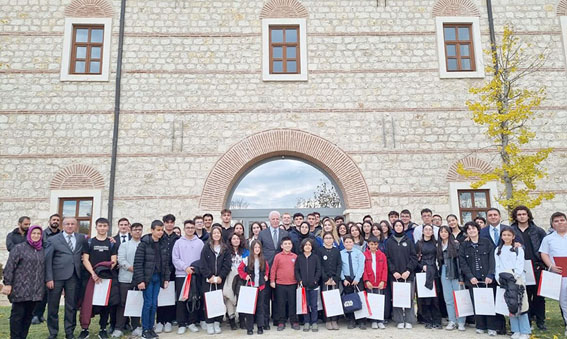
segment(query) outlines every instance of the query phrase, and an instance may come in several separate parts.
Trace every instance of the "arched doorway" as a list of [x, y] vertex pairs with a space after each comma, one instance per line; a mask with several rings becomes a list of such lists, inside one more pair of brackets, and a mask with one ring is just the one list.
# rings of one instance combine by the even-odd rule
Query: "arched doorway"
[[269, 212], [276, 209], [282, 214], [286, 212], [292, 214], [299, 212], [305, 216], [312, 212], [319, 212], [321, 216], [334, 216], [343, 214], [345, 207], [342, 193], [331, 176], [314, 164], [296, 157], [279, 156], [266, 159], [255, 164], [240, 176], [234, 185], [227, 199], [226, 207], [232, 210], [233, 220], [242, 221], [247, 232], [250, 223], [254, 221], [267, 221]]

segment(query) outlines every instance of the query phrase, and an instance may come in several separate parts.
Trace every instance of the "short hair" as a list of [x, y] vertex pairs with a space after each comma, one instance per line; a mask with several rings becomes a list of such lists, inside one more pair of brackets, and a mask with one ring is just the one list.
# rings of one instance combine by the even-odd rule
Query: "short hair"
[[349, 239], [354, 242], [354, 239], [352, 235], [348, 234], [343, 237], [343, 242], [344, 242]]
[[310, 213], [306, 216], [309, 217], [310, 216], [315, 217], [315, 213], [311, 212], [313, 213]]
[[282, 216], [287, 215], [291, 216], [292, 215], [288, 212], [285, 212], [280, 215]]
[[24, 222], [26, 220], [31, 220], [30, 217], [26, 216], [22, 216], [18, 219], [18, 223], [20, 224]]
[[362, 219], [363, 221], [368, 218], [370, 218], [370, 220], [374, 220], [373, 219], [371, 215], [365, 215]]
[[279, 218], [281, 215], [279, 212], [279, 211], [274, 210], [269, 213], [268, 218], [271, 218], [272, 215], [277, 214]]
[[392, 216], [396, 216], [399, 217], [399, 213], [397, 211], [393, 210], [388, 213], [388, 217]]
[[138, 228], [143, 228], [143, 225], [140, 223], [136, 222], [131, 225], [131, 229]]
[[558, 211], [553, 213], [550, 218], [550, 222], [551, 226], [552, 226], [554, 219], [562, 217], [565, 219], [567, 219], [567, 217], [565, 213], [561, 212]]
[[127, 223], [130, 224], [130, 222], [127, 218], [123, 217], [119, 219], [117, 223], [119, 224], [120, 223], [123, 221], [129, 222]]
[[188, 219], [184, 221], [183, 225], [185, 226], [186, 224], [190, 224], [195, 225], [195, 224], [194, 220]]
[[309, 238], [304, 238], [306, 239], [303, 239], [300, 245], [300, 250], [303, 252], [306, 244], [309, 243], [310, 243], [313, 251], [314, 247], [314, 243], [313, 239]]
[[320, 213], [315, 211], [316, 212], [312, 212], [313, 215], [318, 216], [320, 217]]
[[433, 214], [432, 210], [428, 208], [425, 208], [421, 210], [420, 215], [424, 215], [422, 214], [427, 213]]
[[512, 219], [516, 222], [518, 222], [517, 217], [517, 212], [520, 211], [526, 211], [528, 215], [528, 219], [530, 222], [533, 221], [533, 215], [531, 211], [528, 207], [523, 205], [518, 205], [520, 206], [515, 207], [512, 212]]
[[221, 215], [227, 213], [231, 215], [232, 213], [230, 209], [224, 208], [226, 209], [221, 210]]
[[295, 213], [293, 216], [293, 220], [294, 219], [298, 217], [301, 217], [303, 219], [305, 218], [303, 214], [298, 212], [299, 213]]
[[480, 225], [473, 221], [466, 222], [463, 228], [466, 233], [470, 227], [475, 227], [480, 233]]
[[198, 220], [203, 220], [204, 222], [204, 217], [202, 216], [196, 215], [198, 216], [195, 216], [192, 220], [194, 223]]
[[433, 216], [432, 214], [432, 218], [438, 217], [439, 218], [442, 220], [443, 220], [442, 216], [438, 214], [434, 214]]
[[157, 227], [163, 227], [164, 225], [162, 221], [158, 220], [153, 220], [155, 221], [152, 221], [151, 225], [151, 229], [153, 230]]
[[52, 214], [49, 218], [49, 220], [53, 218], [53, 217], [57, 217], [61, 218], [60, 214], [56, 213], [54, 214]]
[[488, 209], [487, 212], [488, 215], [488, 212], [493, 211], [495, 211], [499, 214], [497, 215], [501, 215], [500, 210], [497, 208], [492, 207]]
[[400, 212], [400, 216], [402, 214], [406, 214], [410, 216], [411, 218], [411, 213], [408, 209], [404, 209]]
[[474, 219], [474, 221], [481, 220], [485, 225], [486, 223], [486, 219], [484, 217], [480, 216], [476, 216]]
[[292, 242], [291, 238], [288, 236], [284, 236], [281, 240], [282, 245], [284, 243], [282, 242], [288, 241]]
[[163, 216], [162, 221], [165, 222], [175, 222], [176, 220], [175, 216], [172, 214], [165, 214], [167, 215]]
[[344, 223], [344, 216], [340, 215], [338, 217], [337, 215], [334, 219], [335, 223], [337, 220], [343, 220]]
[[106, 218], [101, 218], [103, 217], [96, 219], [95, 224], [95, 226], [99, 224], [105, 224], [110, 225], [110, 223], [108, 219]]
[[209, 213], [205, 213], [203, 216], [203, 221], [205, 217], [210, 217], [212, 221], [213, 219], [214, 221], [214, 219], [213, 215]]

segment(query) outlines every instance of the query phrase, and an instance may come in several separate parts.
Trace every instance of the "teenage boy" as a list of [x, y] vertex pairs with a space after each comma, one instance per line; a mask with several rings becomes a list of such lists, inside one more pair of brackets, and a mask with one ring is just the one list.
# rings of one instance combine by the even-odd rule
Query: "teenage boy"
[[411, 213], [409, 210], [405, 209], [400, 212], [400, 219], [402, 222], [404, 226], [404, 231], [407, 236], [412, 240], [414, 240], [414, 231], [417, 224], [411, 221]]
[[[99, 322], [100, 328], [98, 337], [102, 339], [109, 338], [106, 329], [110, 312], [110, 301], [108, 306], [92, 306], [92, 296], [94, 288], [94, 284], [102, 283], [102, 279], [112, 279], [112, 269], [117, 265], [117, 246], [111, 242], [108, 236], [109, 222], [107, 218], [100, 218], [96, 220], [95, 224], [97, 235], [93, 238], [89, 239], [88, 244], [83, 253], [82, 259], [83, 265], [86, 270], [90, 275], [85, 291], [85, 295], [81, 306], [80, 319], [80, 323], [82, 330], [79, 336], [79, 339], [89, 338], [89, 333], [88, 328], [91, 321], [91, 315], [99, 314]], [[86, 297], [90, 294], [91, 298]]]
[[395, 221], [399, 219], [399, 213], [396, 211], [393, 210], [388, 213], [388, 218], [391, 226], [394, 222]]
[[293, 245], [291, 239], [286, 235], [281, 241], [281, 246], [282, 252], [278, 253], [274, 258], [273, 265], [270, 270], [270, 286], [276, 290], [277, 319], [279, 319], [277, 330], [280, 331], [284, 330], [286, 319], [286, 306], [288, 310], [290, 321], [294, 330], [300, 329], [296, 312], [296, 286], [297, 282], [295, 278], [295, 263], [297, 259], [297, 255], [291, 252]]
[[206, 232], [209, 233], [211, 232], [213, 221], [214, 220], [212, 214], [208, 213], [207, 213], [203, 215], [203, 217], [204, 227]]
[[433, 225], [438, 227], [442, 226], [443, 220], [441, 216], [442, 215], [436, 214], [432, 216], [432, 223]]
[[[120, 294], [121, 301], [117, 308], [117, 317], [115, 330], [112, 334], [112, 337], [122, 337], [126, 319], [124, 316], [125, 305], [127, 296], [129, 290], [133, 290], [136, 286], [132, 281], [133, 277], [135, 254], [141, 238], [143, 230], [143, 225], [139, 223], [135, 223], [130, 226], [131, 232], [131, 239], [125, 243], [121, 244], [118, 250], [118, 256], [119, 274], [118, 278], [119, 282]], [[134, 330], [131, 335], [138, 337], [142, 335], [142, 330], [139, 317], [131, 317], [131, 325]]]
[[193, 222], [195, 226], [195, 234], [202, 242], [206, 242], [209, 238], [209, 234], [205, 228], [204, 230], [204, 218], [200, 216], [195, 216], [193, 220]]
[[162, 239], [164, 232], [164, 225], [162, 221], [158, 220], [154, 220], [151, 225], [151, 234], [147, 234], [142, 237], [140, 243], [137, 248], [134, 261], [134, 275], [133, 280], [138, 289], [143, 291], [144, 302], [142, 312], [142, 327], [143, 329], [142, 338], [159, 338], [153, 329], [157, 306], [157, 301], [160, 287], [167, 289], [169, 282], [170, 272], [168, 242]]
[[[363, 275], [363, 281], [364, 279], [366, 289], [371, 293], [376, 293], [380, 294], [380, 291], [385, 292], [388, 276], [387, 258], [383, 252], [378, 248], [379, 242], [378, 238], [372, 235], [368, 240], [368, 250], [364, 252], [365, 260], [365, 267]], [[385, 329], [385, 326], [382, 321], [372, 321], [372, 329]], [[385, 310], [385, 314], [389, 314], [390, 309]], [[389, 308], [389, 303], [384, 307]]]
[[290, 213], [286, 212], [282, 214], [282, 226], [284, 230], [289, 231], [292, 223], [292, 218]]
[[226, 242], [231, 235], [233, 231], [232, 222], [231, 210], [227, 209], [223, 209], [221, 212], [221, 221], [222, 233], [223, 241], [225, 241]]
[[421, 216], [423, 224], [421, 225], [415, 226], [413, 233], [414, 241], [416, 243], [420, 240], [422, 239], [423, 229], [424, 225], [432, 225], [434, 229], [434, 230], [433, 234], [435, 239], [437, 239], [438, 231], [439, 231], [439, 227], [432, 224], [433, 214], [431, 210], [432, 209], [426, 208], [421, 210]]
[[117, 245], [120, 246], [120, 244], [125, 243], [131, 239], [132, 237], [130, 233], [131, 227], [129, 220], [126, 218], [120, 218], [118, 222], [118, 232], [114, 238], [116, 242]]
[[[315, 234], [317, 225], [316, 222], [316, 217], [314, 213], [311, 213], [307, 215], [307, 221], [310, 227], [310, 233], [311, 233]], [[297, 228], [298, 230], [300, 229], [298, 228]]]
[[292, 227], [298, 230], [300, 226], [304, 219], [304, 215], [303, 214], [298, 212], [293, 215], [293, 223]]
[[341, 215], [337, 216], [334, 219], [336, 227], [338, 228], [338, 226], [344, 224], [344, 217]]
[[[341, 250], [342, 269], [341, 276], [344, 288], [344, 293], [347, 294], [354, 293], [357, 286], [359, 291], [364, 291], [363, 277], [365, 262], [364, 254], [358, 249], [354, 247], [354, 241], [351, 235], [346, 235], [343, 240], [345, 249]], [[356, 320], [355, 323], [354, 313], [348, 313], [345, 318], [349, 319], [348, 329], [354, 329], [358, 324], [360, 329], [366, 329], [365, 320]]]

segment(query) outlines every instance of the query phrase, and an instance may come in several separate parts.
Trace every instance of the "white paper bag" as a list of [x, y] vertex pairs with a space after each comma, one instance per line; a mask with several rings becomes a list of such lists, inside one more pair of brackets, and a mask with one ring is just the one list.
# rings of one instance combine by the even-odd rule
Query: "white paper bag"
[[498, 287], [496, 292], [495, 309], [495, 313], [500, 314], [505, 316], [509, 316], [510, 313], [504, 297], [505, 289]]
[[372, 313], [371, 314], [368, 318], [370, 319], [377, 320], [384, 320], [385, 300], [385, 295], [378, 294], [372, 293], [368, 293], [367, 296], [368, 304]]
[[107, 306], [108, 304], [110, 294], [111, 290], [112, 280], [110, 279], [100, 279], [103, 280], [99, 283], [95, 283], [93, 293], [92, 306]]
[[222, 289], [217, 290], [204, 293], [206, 313], [207, 318], [213, 318], [215, 317], [224, 316], [226, 309], [224, 302], [223, 296]]
[[473, 288], [473, 295], [475, 311], [475, 315], [495, 315], [495, 302], [493, 290], [492, 288]]
[[[296, 290], [296, 314], [298, 315], [303, 314], [307, 314], [308, 311], [308, 307], [306, 301], [306, 293], [304, 288], [299, 286]], [[305, 300], [304, 298], [305, 295]]]
[[128, 290], [127, 295], [124, 312], [124, 317], [141, 317], [142, 310], [143, 306], [143, 291]]
[[462, 317], [470, 316], [474, 315], [474, 308], [473, 303], [470, 296], [469, 290], [459, 290], [453, 292], [456, 316], [459, 318]]
[[538, 288], [538, 295], [544, 297], [550, 298], [555, 300], [559, 300], [561, 289], [562, 278], [561, 274], [554, 273], [549, 271], [542, 271]]
[[239, 313], [251, 314], [255, 314], [258, 292], [258, 287], [242, 286], [241, 285], [240, 289], [237, 303], [236, 312]]
[[171, 306], [176, 304], [175, 291], [175, 282], [173, 281], [169, 281], [169, 283], [166, 289], [164, 289], [160, 287], [160, 290], [158, 296], [158, 307], [165, 306]]
[[362, 292], [358, 292], [358, 295], [361, 301], [362, 307], [361, 309], [354, 312], [355, 319], [357, 319], [368, 318], [371, 314], [367, 299], [367, 293], [363, 291]]
[[335, 289], [322, 292], [322, 299], [325, 312], [327, 317], [339, 316], [344, 314], [344, 311], [342, 307], [342, 302], [340, 294], [339, 289]]
[[435, 282], [434, 280], [433, 282], [433, 289], [429, 289], [425, 286], [426, 282], [426, 273], [416, 273], [416, 281], [418, 298], [426, 298], [437, 297]]
[[526, 286], [533, 285], [537, 285], [533, 265], [531, 260], [525, 260], [524, 270], [525, 272], [525, 279], [526, 277], [525, 284]]
[[393, 282], [392, 293], [393, 303], [393, 307], [404, 308], [411, 308], [411, 283], [403, 282]]

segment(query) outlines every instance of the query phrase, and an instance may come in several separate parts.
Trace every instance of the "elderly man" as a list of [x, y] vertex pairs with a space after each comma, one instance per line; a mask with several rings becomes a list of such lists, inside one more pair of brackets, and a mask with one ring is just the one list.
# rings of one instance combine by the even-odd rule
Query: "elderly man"
[[[260, 232], [258, 237], [262, 244], [265, 259], [267, 260], [270, 267], [272, 266], [275, 255], [281, 251], [281, 239], [288, 236], [288, 232], [280, 228], [280, 213], [277, 211], [273, 211], [269, 213], [269, 219], [270, 227]], [[264, 315], [265, 317], [265, 329], [269, 330], [270, 305], [270, 301], [272, 298], [273, 291], [268, 282], [265, 283], [265, 311]]]

